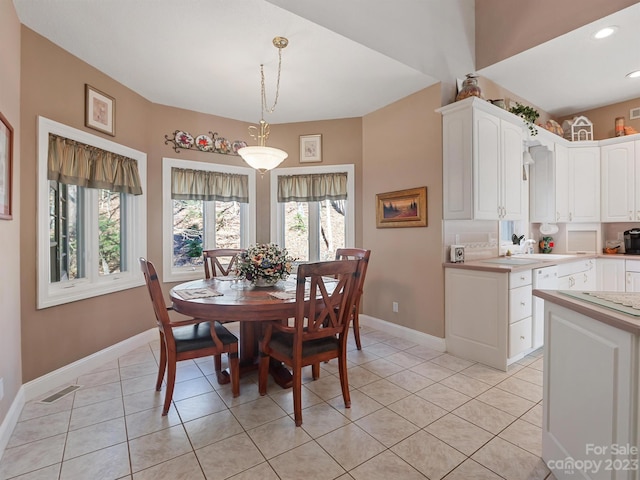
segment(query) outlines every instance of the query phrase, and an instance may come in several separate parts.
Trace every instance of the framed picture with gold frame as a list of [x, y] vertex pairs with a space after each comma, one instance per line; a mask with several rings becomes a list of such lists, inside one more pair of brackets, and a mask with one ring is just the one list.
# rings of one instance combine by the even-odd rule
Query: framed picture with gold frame
[[102, 132], [115, 137], [115, 99], [85, 83], [85, 126]]
[[376, 228], [382, 228], [411, 227], [427, 227], [427, 187], [420, 187], [411, 189], [378, 194], [376, 196]]
[[13, 129], [4, 115], [0, 112], [0, 219], [8, 220], [12, 220], [12, 204], [13, 186], [12, 182], [13, 168]]

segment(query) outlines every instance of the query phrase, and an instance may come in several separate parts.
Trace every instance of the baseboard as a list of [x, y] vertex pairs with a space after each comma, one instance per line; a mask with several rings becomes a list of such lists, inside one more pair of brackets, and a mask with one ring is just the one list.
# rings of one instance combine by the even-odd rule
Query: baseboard
[[81, 376], [94, 370], [107, 362], [115, 360], [121, 356], [158, 338], [157, 328], [153, 328], [125, 340], [74, 362], [26, 383], [22, 387], [24, 390], [24, 402], [28, 402], [37, 398], [49, 391], [67, 383], [75, 382], [77, 377]]
[[2, 458], [3, 454], [21, 414], [25, 401], [24, 390], [24, 386], [21, 386], [8, 411], [4, 419], [0, 425], [0, 458]]
[[446, 352], [446, 346], [445, 339], [428, 334], [367, 315], [359, 314], [359, 320], [361, 325], [368, 326], [375, 329], [385, 331], [393, 335], [442, 352]]

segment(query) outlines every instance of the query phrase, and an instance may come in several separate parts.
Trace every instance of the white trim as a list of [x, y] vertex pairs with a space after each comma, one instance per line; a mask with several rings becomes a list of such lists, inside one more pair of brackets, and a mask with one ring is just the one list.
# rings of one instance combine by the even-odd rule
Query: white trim
[[278, 176], [285, 175], [299, 175], [312, 174], [335, 173], [346, 172], [348, 176], [347, 183], [347, 197], [345, 217], [346, 232], [345, 247], [350, 248], [355, 247], [355, 205], [356, 201], [355, 192], [355, 170], [353, 164], [345, 164], [341, 165], [318, 166], [300, 167], [277, 168], [271, 171], [270, 182], [270, 211], [272, 216], [270, 236], [272, 242], [284, 245], [283, 230], [282, 226], [284, 221], [282, 209], [278, 208], [277, 195]]
[[446, 352], [446, 343], [444, 338], [434, 336], [377, 318], [366, 315], [360, 314], [359, 319], [362, 325], [368, 326], [377, 330], [384, 331], [390, 334], [403, 339], [408, 340], [435, 350], [437, 351]]
[[135, 349], [148, 344], [153, 341], [158, 339], [158, 331], [155, 327], [72, 363], [22, 385], [12, 403], [6, 416], [0, 425], [0, 459], [2, 456], [20, 416], [24, 405], [48, 392], [65, 384], [75, 382], [78, 377], [92, 371], [108, 362], [113, 361]]
[[108, 362], [116, 360], [121, 356], [133, 350], [158, 339], [158, 328], [153, 328], [148, 330], [106, 348], [26, 383], [22, 387], [25, 392], [25, 401], [28, 402], [66, 383], [75, 382], [78, 377], [92, 371]]
[[20, 417], [23, 408], [25, 404], [24, 386], [21, 386], [8, 411], [4, 419], [0, 425], [0, 459], [2, 458], [5, 449], [10, 439], [16, 425]]
[[[137, 264], [138, 257], [146, 256], [147, 234], [147, 171], [146, 167], [147, 157], [145, 153], [68, 126], [43, 117], [38, 116], [38, 131], [37, 230], [38, 259], [37, 266], [37, 309], [44, 308], [115, 292], [144, 285], [144, 278]], [[138, 162], [138, 169], [143, 190], [143, 194], [130, 199], [131, 209], [127, 218], [127, 260], [126, 271], [103, 278], [96, 278], [89, 266], [88, 278], [54, 284], [50, 283], [49, 204], [49, 187], [47, 175], [49, 133], [64, 137], [134, 159]], [[89, 251], [86, 259], [87, 265], [97, 265]]]
[[186, 270], [179, 271], [172, 268], [173, 234], [173, 212], [171, 194], [171, 167], [244, 175], [248, 175], [249, 191], [249, 203], [246, 207], [248, 212], [241, 228], [241, 232], [246, 231], [246, 245], [240, 245], [243, 249], [256, 242], [256, 206], [257, 202], [256, 191], [256, 170], [252, 168], [208, 163], [196, 161], [163, 157], [162, 162], [162, 215], [163, 223], [162, 227], [163, 261], [163, 282], [182, 282], [202, 278], [202, 269]]

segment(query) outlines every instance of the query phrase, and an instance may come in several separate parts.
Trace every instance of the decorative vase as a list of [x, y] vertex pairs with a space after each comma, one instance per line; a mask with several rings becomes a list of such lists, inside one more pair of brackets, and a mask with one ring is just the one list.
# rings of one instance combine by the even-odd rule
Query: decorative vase
[[539, 245], [541, 253], [551, 253], [554, 246], [554, 242], [552, 237], [548, 236], [543, 236], [541, 242], [540, 240]]
[[466, 79], [463, 81], [461, 90], [456, 97], [456, 101], [462, 100], [469, 97], [474, 96], [482, 98], [481, 89], [478, 85], [478, 78], [475, 74], [471, 73], [466, 75]]
[[260, 277], [257, 277], [254, 284], [257, 287], [270, 287], [276, 284], [278, 280], [273, 280]]

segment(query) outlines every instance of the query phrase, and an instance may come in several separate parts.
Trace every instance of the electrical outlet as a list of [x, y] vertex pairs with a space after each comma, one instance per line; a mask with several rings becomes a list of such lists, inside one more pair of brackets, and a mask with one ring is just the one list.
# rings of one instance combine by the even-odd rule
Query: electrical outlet
[[398, 313], [399, 306], [398, 302], [394, 302], [396, 301], [392, 302], [392, 309], [393, 313]]
[[4, 389], [3, 382], [3, 378], [0, 378], [0, 402], [3, 399], [4, 395]]

